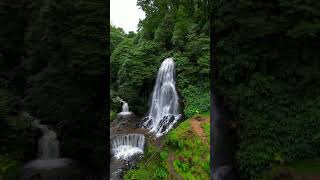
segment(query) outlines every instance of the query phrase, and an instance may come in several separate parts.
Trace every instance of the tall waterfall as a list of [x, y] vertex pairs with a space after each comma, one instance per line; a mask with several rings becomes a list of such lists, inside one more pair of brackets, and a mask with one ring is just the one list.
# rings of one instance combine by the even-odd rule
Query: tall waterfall
[[112, 144], [112, 152], [117, 159], [125, 159], [125, 160], [134, 155], [138, 154], [142, 154], [143, 152], [145, 141], [145, 136], [142, 134], [129, 134], [125, 135], [121, 135], [114, 138], [113, 137]]
[[177, 122], [180, 117], [178, 110], [179, 106], [178, 99], [178, 95], [175, 86], [175, 64], [172, 58], [167, 58], [162, 62], [161, 66], [158, 71], [157, 77], [152, 96], [151, 106], [148, 115], [145, 119], [145, 122], [141, 125], [144, 127], [150, 129], [150, 132], [155, 132], [157, 137], [167, 133], [173, 126]]

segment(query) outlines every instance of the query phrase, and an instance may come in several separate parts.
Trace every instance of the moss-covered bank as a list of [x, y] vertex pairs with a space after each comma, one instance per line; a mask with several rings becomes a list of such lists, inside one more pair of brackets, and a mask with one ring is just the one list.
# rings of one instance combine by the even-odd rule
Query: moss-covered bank
[[177, 127], [169, 132], [168, 134], [162, 137], [160, 145], [153, 141], [149, 142], [145, 151], [144, 158], [139, 162], [135, 168], [126, 172], [124, 179], [134, 179], [138, 180], [143, 179], [195, 179], [203, 179], [201, 180], [209, 179], [210, 173], [209, 163], [210, 157], [209, 139], [210, 133], [210, 122], [209, 113], [197, 115], [183, 122]]

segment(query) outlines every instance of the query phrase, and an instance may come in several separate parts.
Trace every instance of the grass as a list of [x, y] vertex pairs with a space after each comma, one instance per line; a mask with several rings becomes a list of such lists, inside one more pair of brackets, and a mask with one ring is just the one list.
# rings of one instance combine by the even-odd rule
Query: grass
[[[176, 158], [174, 161], [174, 168], [177, 173], [185, 179], [209, 179], [210, 173], [210, 165], [209, 167], [210, 155], [209, 141], [210, 131], [210, 123], [208, 122], [201, 124], [207, 137], [207, 144], [204, 144], [200, 137], [196, 133], [192, 131], [192, 127], [190, 126], [191, 118], [185, 121], [179, 125], [179, 127], [171, 131], [166, 138], [166, 142], [169, 148], [174, 154]], [[210, 116], [207, 114], [201, 114], [194, 117], [208, 118]]]
[[210, 139], [210, 123], [203, 123], [202, 125], [202, 129], [203, 128], [206, 135], [207, 139]]
[[[174, 176], [179, 176], [183, 179], [193, 180], [204, 179], [209, 179], [210, 175], [210, 165], [209, 167], [210, 155], [209, 141], [210, 131], [210, 123], [208, 122], [203, 123], [202, 126], [207, 137], [207, 144], [203, 143], [203, 141], [192, 129], [190, 123], [193, 119], [191, 118], [181, 123], [177, 128], [170, 131], [162, 140], [163, 145], [162, 149], [157, 149], [153, 142], [148, 142], [144, 157], [137, 165], [137, 168], [130, 170], [125, 174], [124, 179], [128, 180], [161, 179], [175, 179]], [[202, 118], [209, 118], [209, 113], [195, 115], [194, 117], [199, 116]], [[170, 154], [172, 159], [168, 159]], [[176, 174], [171, 174], [173, 170]]]
[[158, 179], [165, 179], [168, 175], [168, 173], [165, 161], [167, 157], [167, 151], [163, 150], [159, 151], [153, 143], [154, 142], [149, 142], [149, 143], [145, 150], [144, 154], [144, 158], [137, 164], [137, 168], [130, 170], [125, 174], [124, 179], [127, 180], [131, 180]]

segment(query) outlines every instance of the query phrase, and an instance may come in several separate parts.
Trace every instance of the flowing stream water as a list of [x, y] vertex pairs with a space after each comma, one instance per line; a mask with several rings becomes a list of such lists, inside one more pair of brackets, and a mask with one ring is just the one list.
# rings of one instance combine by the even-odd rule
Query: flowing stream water
[[145, 144], [145, 136], [141, 133], [140, 129], [136, 127], [135, 123], [136, 124], [138, 120], [134, 114], [134, 113], [129, 111], [129, 106], [127, 102], [118, 97], [118, 99], [122, 104], [122, 111], [118, 113], [117, 118], [112, 121], [111, 126], [110, 138], [111, 146], [111, 151], [112, 156], [110, 166], [110, 175], [111, 180], [121, 180], [124, 171], [131, 168], [131, 167], [143, 153]]
[[178, 111], [179, 105], [179, 98], [175, 86], [175, 64], [172, 58], [166, 58], [162, 63], [158, 71], [156, 82], [152, 95], [151, 105], [149, 111], [148, 115], [142, 125], [144, 127], [155, 133], [157, 137], [161, 136], [167, 133], [180, 118], [180, 115]]

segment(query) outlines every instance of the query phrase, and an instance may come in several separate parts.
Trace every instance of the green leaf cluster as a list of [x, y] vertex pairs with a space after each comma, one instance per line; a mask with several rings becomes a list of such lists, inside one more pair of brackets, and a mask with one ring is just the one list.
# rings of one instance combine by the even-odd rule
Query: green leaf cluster
[[320, 12], [314, 10], [319, 7], [318, 1], [293, 1], [283, 0], [273, 1], [233, 0], [231, 1], [214, 1], [211, 5], [211, 10], [215, 49], [214, 51], [218, 66], [218, 76], [215, 83], [217, 90], [216, 95], [223, 99], [223, 103], [231, 112], [233, 116], [232, 123], [237, 123], [239, 139], [239, 148], [235, 158], [238, 162], [240, 175], [245, 179], [256, 179], [274, 166], [302, 159], [319, 157], [319, 143], [317, 136], [320, 127], [319, 116], [319, 108], [320, 86], [319, 82], [320, 72], [318, 47], [320, 46], [319, 39], [320, 32], [319, 27]]

